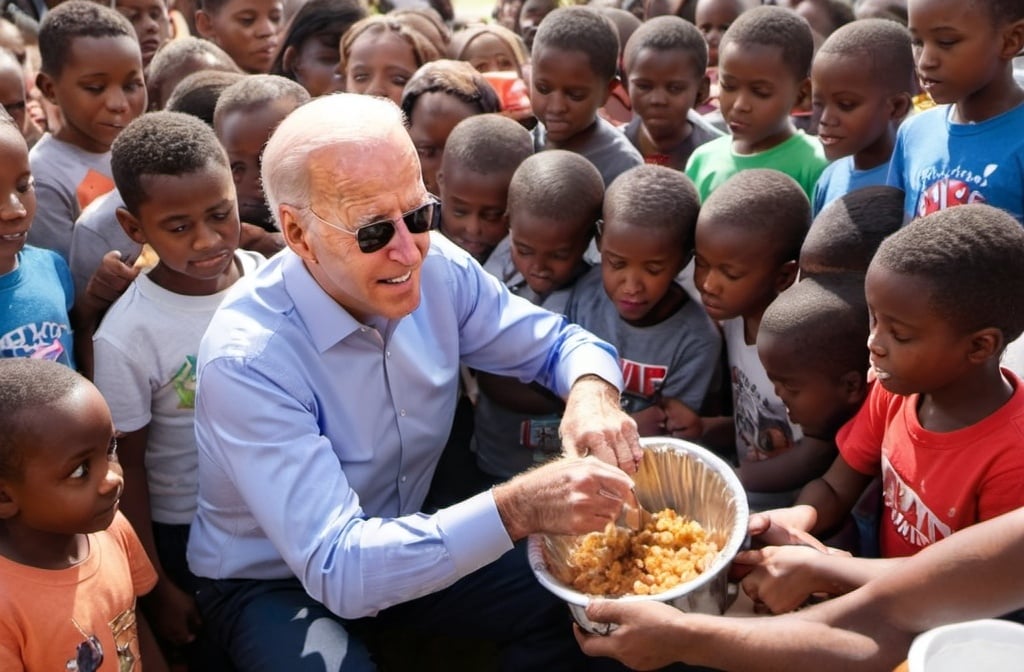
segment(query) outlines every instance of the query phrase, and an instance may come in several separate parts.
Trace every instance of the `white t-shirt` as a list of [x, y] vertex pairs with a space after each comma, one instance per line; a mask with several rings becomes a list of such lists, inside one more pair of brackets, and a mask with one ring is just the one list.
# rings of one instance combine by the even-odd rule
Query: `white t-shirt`
[[[120, 432], [130, 432], [149, 426], [145, 461], [153, 521], [166, 524], [190, 524], [195, 513], [198, 483], [194, 417], [196, 358], [201, 338], [228, 290], [205, 296], [187, 296], [168, 291], [141, 274], [111, 307], [94, 336], [95, 383], [109, 404], [116, 429]], [[245, 276], [265, 260], [260, 254], [238, 249], [235, 254]]]
[[[756, 345], [748, 345], [745, 340], [743, 317], [738, 317], [721, 322], [726, 344], [733, 397], [737, 458], [742, 470], [744, 464], [770, 459], [792, 448], [802, 437], [801, 427], [790, 422], [785, 405], [775, 393], [774, 388], [757, 354]], [[748, 491], [748, 499], [752, 508], [759, 510], [792, 504], [796, 493], [753, 493]]]

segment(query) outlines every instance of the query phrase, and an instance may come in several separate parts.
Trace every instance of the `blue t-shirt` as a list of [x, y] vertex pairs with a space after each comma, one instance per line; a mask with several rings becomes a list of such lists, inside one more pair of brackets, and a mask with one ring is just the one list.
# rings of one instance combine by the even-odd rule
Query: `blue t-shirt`
[[886, 185], [889, 169], [888, 162], [867, 170], [856, 170], [853, 156], [845, 156], [828, 165], [816, 183], [812, 204], [815, 217], [831, 202], [853, 191], [870, 186]]
[[924, 111], [906, 120], [899, 129], [887, 182], [905, 191], [905, 212], [909, 219], [957, 205], [982, 202], [1003, 209], [1024, 224], [1024, 103], [1000, 115], [979, 123], [954, 123], [950, 119], [951, 106], [945, 105]]
[[16, 357], [54, 360], [74, 368], [72, 331], [68, 314], [73, 303], [73, 285], [69, 269], [63, 257], [52, 251], [27, 245], [17, 254], [17, 267], [12, 271], [0, 276], [0, 357], [9, 358]]

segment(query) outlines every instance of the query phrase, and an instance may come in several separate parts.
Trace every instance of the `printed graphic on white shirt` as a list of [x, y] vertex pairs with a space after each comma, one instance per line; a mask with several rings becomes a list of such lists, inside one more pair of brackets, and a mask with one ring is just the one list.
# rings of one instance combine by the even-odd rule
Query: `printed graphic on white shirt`
[[773, 458], [793, 447], [795, 438], [783, 408], [782, 414], [772, 408], [767, 399], [758, 394], [758, 389], [738, 367], [732, 366], [731, 370], [737, 441], [737, 456], [743, 462], [753, 462]]

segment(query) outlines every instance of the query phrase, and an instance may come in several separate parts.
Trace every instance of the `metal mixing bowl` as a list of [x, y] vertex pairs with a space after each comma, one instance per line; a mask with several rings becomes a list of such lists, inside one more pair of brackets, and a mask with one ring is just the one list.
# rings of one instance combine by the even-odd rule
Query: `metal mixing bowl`
[[[638, 472], [634, 477], [638, 500], [648, 510], [654, 512], [667, 507], [699, 522], [721, 550], [712, 565], [696, 578], [656, 595], [632, 595], [615, 598], [625, 601], [661, 601], [687, 612], [723, 614], [729, 604], [728, 567], [746, 539], [749, 513], [746, 495], [731, 466], [710, 451], [693, 443], [668, 437], [641, 438], [644, 456]], [[567, 602], [574, 618], [585, 631], [607, 635], [616, 625], [594, 622], [586, 617], [585, 608], [592, 596], [576, 591], [559, 577], [567, 577], [568, 556], [577, 537], [558, 535], [532, 535], [528, 544], [529, 562], [539, 582], [546, 588]]]

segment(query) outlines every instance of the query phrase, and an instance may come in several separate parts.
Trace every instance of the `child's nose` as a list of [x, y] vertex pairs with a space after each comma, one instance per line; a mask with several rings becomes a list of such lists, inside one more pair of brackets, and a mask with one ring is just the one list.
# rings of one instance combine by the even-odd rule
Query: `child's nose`
[[121, 467], [117, 461], [112, 461], [108, 463], [108, 468], [100, 487], [100, 494], [106, 494], [115, 490], [119, 491], [123, 489], [123, 475]]
[[23, 217], [27, 214], [27, 210], [21, 200], [15, 192], [11, 192], [0, 204], [0, 218], [7, 219], [18, 219]]

